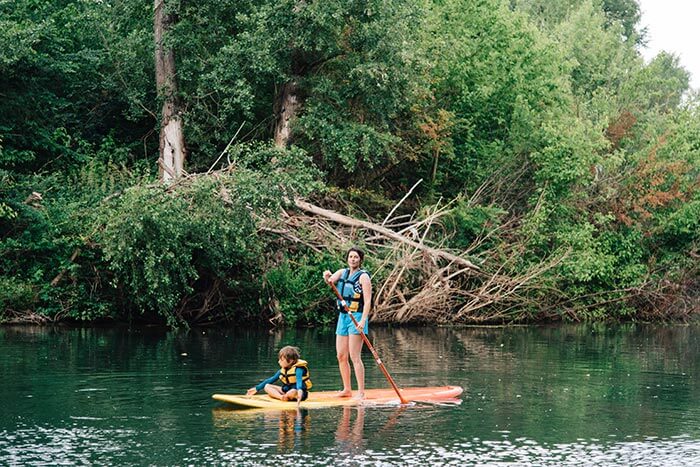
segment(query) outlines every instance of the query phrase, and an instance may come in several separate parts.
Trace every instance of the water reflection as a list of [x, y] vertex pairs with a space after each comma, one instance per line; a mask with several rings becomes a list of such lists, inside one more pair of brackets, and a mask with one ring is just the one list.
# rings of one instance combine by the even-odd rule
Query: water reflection
[[281, 452], [285, 452], [292, 451], [301, 444], [300, 442], [309, 430], [310, 424], [309, 409], [298, 409], [294, 411], [286, 411], [280, 416], [278, 434], [279, 432], [279, 439], [278, 446]]
[[[217, 464], [248, 465], [302, 463], [312, 465], [403, 464], [602, 465], [700, 465], [700, 328], [696, 326], [585, 325], [548, 327], [421, 328], [373, 328], [371, 340], [399, 386], [459, 385], [465, 388], [460, 406], [352, 407], [278, 412], [227, 409], [210, 400], [213, 393], [240, 393], [268, 374], [269, 363], [281, 345], [298, 344], [313, 365], [314, 381], [319, 390], [335, 390], [339, 384], [332, 331], [200, 330], [182, 334], [160, 329], [71, 329], [32, 327], [0, 327], [0, 397], [9, 403], [0, 404], [0, 464], [26, 465], [55, 464], [201, 465]], [[386, 379], [366, 354], [367, 387], [387, 387]]]
[[[313, 416], [308, 409], [271, 410], [267, 409], [235, 409], [223, 407], [217, 407], [212, 410], [212, 415], [215, 428], [225, 434], [229, 434], [236, 437], [238, 441], [244, 437], [247, 430], [240, 430], [241, 426], [256, 427], [277, 433], [276, 440], [277, 452], [284, 453], [292, 452], [307, 444], [305, 440], [326, 433], [327, 427], [326, 423], [320, 423], [316, 434], [312, 428], [312, 422]], [[364, 427], [366, 407], [358, 406], [315, 410], [316, 415], [323, 420], [327, 420], [330, 415], [338, 420], [334, 434], [335, 446], [339, 452], [352, 455], [362, 453], [365, 449]], [[395, 425], [395, 418], [386, 425]]]
[[[335, 434], [336, 445], [338, 450], [343, 453], [352, 455], [362, 453], [366, 449], [364, 435], [365, 411], [365, 407], [361, 406], [355, 407], [343, 407], [337, 428]], [[354, 423], [351, 424], [351, 419], [354, 412], [355, 416]]]
[[277, 452], [286, 453], [295, 451], [307, 444], [305, 441], [310, 434], [311, 428], [311, 417], [308, 409], [271, 410], [267, 409], [234, 409], [226, 407], [217, 407], [212, 410], [212, 417], [215, 428], [225, 437], [231, 436], [238, 441], [252, 435], [257, 431], [264, 430], [276, 438]]
[[[307, 409], [272, 410], [268, 409], [243, 409], [224, 407], [217, 407], [212, 410], [213, 424], [220, 437], [233, 440], [239, 444], [246, 444], [254, 438], [264, 438], [269, 442], [273, 440], [278, 454], [287, 454], [306, 449], [318, 449], [321, 444], [345, 459], [365, 455], [370, 443], [380, 440], [398, 439], [401, 435], [396, 433], [396, 429], [401, 430], [400, 418], [412, 410], [417, 411], [427, 408], [413, 405], [389, 407], [367, 406], [363, 405], [311, 410]], [[368, 411], [374, 414], [371, 429], [372, 437], [366, 436], [366, 418]], [[331, 444], [328, 435], [330, 423], [335, 426]], [[261, 431], [265, 432], [270, 436], [260, 436]]]

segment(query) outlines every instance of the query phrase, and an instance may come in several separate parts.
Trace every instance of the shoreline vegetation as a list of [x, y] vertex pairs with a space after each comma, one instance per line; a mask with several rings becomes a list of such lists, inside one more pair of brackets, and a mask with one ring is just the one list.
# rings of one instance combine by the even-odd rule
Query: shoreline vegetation
[[373, 323], [444, 325], [603, 321], [693, 321], [700, 309], [700, 94], [689, 87], [689, 75], [675, 56], [663, 52], [646, 64], [640, 54], [646, 38], [636, 0], [484, 0], [322, 2], [247, 0], [163, 1], [144, 9], [142, 2], [37, 2], [21, 0], [0, 7], [0, 146], [0, 323], [61, 323], [136, 322], [186, 326], [244, 323], [278, 326], [320, 326], [335, 320], [333, 297], [320, 275], [341, 265], [348, 246], [363, 247], [374, 288]]

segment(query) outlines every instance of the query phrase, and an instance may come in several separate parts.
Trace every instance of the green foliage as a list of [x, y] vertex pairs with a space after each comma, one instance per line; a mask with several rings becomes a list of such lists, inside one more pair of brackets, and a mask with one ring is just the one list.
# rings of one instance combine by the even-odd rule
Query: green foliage
[[557, 48], [520, 16], [513, 14], [496, 1], [474, 3], [460, 0], [452, 0], [435, 5], [431, 22], [431, 39], [428, 52], [436, 58], [435, 69], [435, 93], [440, 105], [454, 114], [457, 127], [454, 132], [454, 156], [439, 167], [446, 184], [439, 188], [441, 193], [453, 195], [466, 188], [474, 190], [500, 165], [542, 145], [536, 138], [538, 127], [559, 113], [568, 102], [567, 85], [564, 75], [563, 60]]
[[275, 107], [279, 91], [285, 83], [293, 81], [299, 89], [300, 111], [292, 140], [307, 151], [336, 184], [366, 185], [367, 169], [390, 167], [411, 155], [411, 139], [417, 132], [413, 107], [423, 102], [427, 92], [427, 67], [416, 39], [420, 30], [421, 7], [402, 0], [361, 2], [333, 1], [305, 3], [294, 0], [274, 1], [208, 1], [184, 3], [178, 10], [178, 22], [172, 35], [173, 46], [179, 59], [178, 77], [183, 99], [191, 166], [201, 170], [211, 163], [209, 159], [233, 136], [235, 129], [245, 122], [243, 135], [259, 139], [269, 136], [274, 116], [269, 113]]
[[678, 248], [695, 242], [697, 244], [700, 240], [700, 199], [697, 198], [685, 204], [678, 209], [669, 214], [667, 218], [663, 219], [660, 225], [662, 236], [669, 248]]
[[35, 291], [31, 284], [24, 282], [19, 282], [14, 278], [10, 277], [0, 276], [0, 322], [9, 318], [12, 312], [22, 312], [32, 309], [35, 301]]
[[[425, 75], [427, 64], [416, 41], [424, 20], [420, 5], [399, 1], [386, 2], [351, 2], [345, 10], [330, 15], [320, 11], [332, 26], [332, 40], [323, 43], [327, 48], [321, 57], [325, 62], [317, 71], [303, 80], [310, 92], [306, 108], [298, 123], [301, 141], [315, 150], [321, 158], [324, 169], [331, 174], [333, 181], [341, 186], [352, 185], [366, 186], [368, 182], [376, 178], [370, 174], [375, 170], [393, 166], [413, 155], [409, 143], [418, 136], [416, 120], [418, 115], [413, 108], [423, 106], [428, 92], [428, 83]], [[338, 13], [341, 20], [331, 20]]]
[[113, 285], [126, 293], [127, 301], [142, 311], [156, 312], [174, 326], [187, 318], [180, 311], [189, 298], [204, 292], [215, 283], [222, 283], [232, 301], [229, 305], [239, 319], [253, 313], [257, 302], [256, 289], [260, 289], [259, 276], [264, 245], [257, 235], [255, 216], [276, 214], [283, 202], [318, 186], [313, 183], [315, 172], [304, 163], [305, 155], [299, 149], [283, 150], [267, 145], [238, 145], [233, 148], [231, 157], [236, 169], [232, 174], [199, 179], [173, 190], [159, 186], [136, 186], [129, 189], [104, 211], [105, 228], [98, 237], [110, 270], [114, 275]]
[[280, 262], [267, 269], [263, 277], [268, 305], [274, 313], [279, 313], [284, 323], [291, 326], [298, 325], [327, 325], [333, 322], [337, 316], [332, 300], [332, 293], [322, 278], [322, 272], [335, 263], [329, 254], [312, 253], [308, 254], [299, 253], [285, 256]]
[[[137, 180], [138, 174], [108, 160], [87, 159], [90, 155], [83, 153], [85, 164], [73, 173], [42, 176], [15, 175], [12, 185], [3, 185], [2, 193], [15, 215], [10, 218], [0, 219], [0, 267], [9, 280], [32, 287], [30, 307], [14, 305], [15, 310], [36, 312], [50, 319], [69, 318], [84, 320], [115, 316], [114, 297], [103, 290], [105, 265], [93, 236], [99, 225], [98, 207], [103, 198], [117, 192]], [[111, 148], [109, 154], [119, 153], [117, 149]], [[107, 157], [98, 150], [97, 157]]]
[[624, 39], [639, 43], [644, 43], [645, 30], [638, 30], [641, 17], [640, 6], [636, 0], [593, 0], [561, 0], [557, 1], [541, 0], [510, 0], [511, 9], [525, 12], [539, 28], [549, 30], [553, 29], [584, 5], [589, 5], [605, 16], [605, 27], [621, 28]]
[[305, 196], [324, 187], [320, 180], [321, 174], [313, 164], [308, 154], [302, 149], [294, 146], [287, 149], [282, 149], [270, 143], [250, 143], [233, 145], [230, 149], [227, 156], [236, 168], [236, 173], [238, 186], [237, 193], [239, 199], [257, 212], [270, 213], [275, 214], [274, 209], [279, 207], [280, 202], [285, 203], [291, 202], [295, 196]]
[[646, 112], [655, 111], [665, 113], [678, 109], [682, 101], [682, 97], [689, 85], [689, 72], [681, 67], [678, 57], [662, 51], [644, 67], [635, 73], [621, 85], [620, 94], [618, 98], [622, 103], [623, 108], [631, 109], [642, 117]]
[[[11, 189], [13, 182], [11, 173], [7, 171], [0, 169], [0, 222], [4, 219], [12, 219], [17, 216], [17, 212], [7, 205], [5, 201], [9, 191]], [[0, 146], [0, 157], [2, 157], [2, 146]]]
[[637, 63], [641, 63], [641, 59], [635, 51], [632, 45], [620, 41], [621, 30], [618, 26], [606, 27], [606, 19], [604, 13], [597, 8], [590, 2], [585, 2], [556, 28], [554, 35], [558, 40], [571, 68], [571, 77], [574, 93], [586, 99], [590, 98], [594, 91], [601, 87], [607, 87], [616, 91], [624, 81], [629, 69]]
[[180, 324], [177, 309], [182, 299], [194, 291], [193, 284], [205, 274], [221, 278], [237, 269], [236, 278], [254, 279], [255, 261], [259, 248], [255, 238], [254, 222], [244, 204], [227, 203], [219, 196], [227, 187], [214, 182], [204, 181], [172, 193], [163, 188], [134, 187], [126, 191], [112, 211], [108, 212], [104, 231], [98, 236], [110, 269], [114, 275], [114, 285], [126, 293], [127, 303], [132, 303], [143, 311], [155, 311], [173, 325]]
[[[696, 282], [699, 207], [697, 177], [700, 160], [698, 102], [688, 91], [689, 76], [675, 56], [663, 53], [646, 65], [636, 47], [644, 41], [636, 0], [482, 0], [388, 1], [208, 0], [165, 3], [178, 19], [164, 40], [174, 53], [188, 155], [186, 170], [195, 176], [166, 187], [155, 183], [160, 108], [154, 82], [152, 4], [131, 0], [117, 2], [0, 0], [0, 301], [7, 310], [82, 320], [130, 316], [132, 310], [176, 324], [185, 321], [260, 316], [260, 303], [270, 302], [289, 325], [325, 322], [329, 317], [317, 310], [327, 293], [314, 285], [327, 255], [291, 249], [279, 239], [258, 236], [258, 228], [297, 198], [321, 192], [337, 200], [350, 215], [381, 219], [419, 178], [425, 180], [401, 209], [414, 213], [442, 198], [458, 199], [442, 220], [447, 249], [465, 250], [488, 231], [488, 239], [474, 251], [495, 263], [516, 244], [520, 256], [505, 267], [511, 275], [525, 274], [545, 258], [569, 250], [562, 262], [538, 278], [551, 297], [536, 296], [537, 303], [566, 295], [566, 306], [589, 318], [632, 317], [636, 305], [621, 292], [678, 280], [678, 288]], [[270, 140], [282, 88], [293, 82], [299, 101], [288, 150], [275, 147]]]
[[0, 3], [0, 46], [0, 86], [3, 90], [3, 97], [0, 101], [0, 136], [4, 141], [5, 149], [0, 156], [0, 166], [12, 167], [21, 172], [36, 170], [52, 163], [52, 169], [79, 163], [69, 143], [72, 137], [97, 142], [120, 121], [120, 108], [123, 104], [122, 98], [103, 86], [105, 69], [109, 64], [103, 45], [101, 32], [107, 30], [104, 24], [96, 23], [100, 11], [108, 6], [100, 2], [69, 1], [63, 2], [37, 2], [29, 0]]
[[642, 251], [639, 247], [642, 239], [638, 232], [631, 230], [617, 232], [601, 231], [591, 224], [584, 223], [577, 225], [571, 225], [566, 231], [562, 229], [558, 233], [557, 242], [571, 248], [571, 253], [562, 263], [560, 271], [566, 279], [577, 287], [583, 284], [589, 284], [578, 289], [579, 293], [585, 292], [587, 287], [590, 291], [590, 284], [612, 290], [624, 288], [637, 285], [647, 271], [645, 266], [642, 262]]
[[[456, 248], [465, 249], [471, 245], [478, 238], [484, 235], [496, 226], [500, 224], [502, 219], [507, 213], [502, 209], [496, 206], [472, 206], [465, 200], [461, 198], [443, 219], [444, 228], [448, 231], [453, 232], [453, 244]], [[481, 246], [482, 250], [492, 246], [491, 241]]]

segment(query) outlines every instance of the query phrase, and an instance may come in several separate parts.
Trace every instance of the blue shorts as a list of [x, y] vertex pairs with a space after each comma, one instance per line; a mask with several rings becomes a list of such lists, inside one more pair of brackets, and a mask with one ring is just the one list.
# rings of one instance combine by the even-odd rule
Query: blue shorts
[[[336, 330], [336, 335], [343, 336], [354, 335], [358, 335], [360, 334], [348, 313], [339, 313], [339, 315]], [[356, 312], [352, 314], [359, 323], [362, 317], [362, 312]], [[365, 322], [363, 331], [366, 335], [368, 332], [368, 322], [369, 321]]]

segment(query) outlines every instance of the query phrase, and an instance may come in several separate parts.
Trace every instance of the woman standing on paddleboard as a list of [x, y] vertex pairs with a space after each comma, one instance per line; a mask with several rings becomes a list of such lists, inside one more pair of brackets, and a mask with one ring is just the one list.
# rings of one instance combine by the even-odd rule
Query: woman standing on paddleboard
[[351, 371], [349, 361], [352, 361], [358, 388], [356, 398], [364, 398], [365, 380], [364, 382], [365, 371], [361, 356], [363, 342], [361, 331], [367, 334], [368, 330], [368, 318], [371, 306], [372, 288], [369, 273], [361, 268], [365, 253], [358, 248], [354, 247], [349, 249], [346, 257], [348, 266], [333, 273], [327, 270], [323, 274], [324, 280], [330, 284], [336, 284], [340, 293], [357, 322], [356, 327], [340, 300], [336, 300], [339, 313], [336, 331], [336, 349], [343, 389], [339, 394], [340, 397], [352, 397], [351, 384]]

